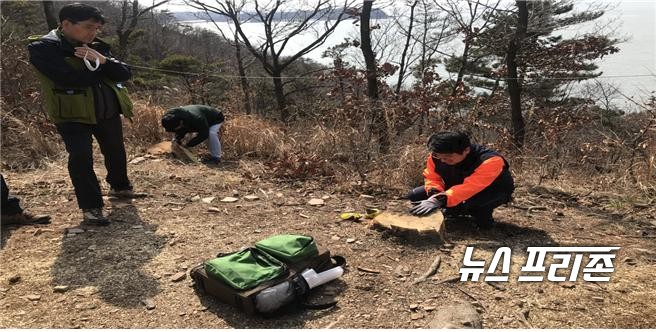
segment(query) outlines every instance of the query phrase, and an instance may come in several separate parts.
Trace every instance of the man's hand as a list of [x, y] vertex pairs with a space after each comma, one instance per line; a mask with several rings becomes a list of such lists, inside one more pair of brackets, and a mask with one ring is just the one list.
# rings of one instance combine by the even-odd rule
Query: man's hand
[[93, 61], [95, 62], [97, 58], [100, 64], [105, 64], [107, 60], [105, 56], [93, 49], [89, 47], [86, 44], [82, 47], [75, 47], [75, 56], [79, 58], [83, 59], [86, 57], [89, 61]]
[[440, 193], [432, 196], [427, 199], [422, 201], [417, 205], [410, 209], [410, 213], [414, 215], [421, 216], [427, 215], [446, 205], [446, 193]]

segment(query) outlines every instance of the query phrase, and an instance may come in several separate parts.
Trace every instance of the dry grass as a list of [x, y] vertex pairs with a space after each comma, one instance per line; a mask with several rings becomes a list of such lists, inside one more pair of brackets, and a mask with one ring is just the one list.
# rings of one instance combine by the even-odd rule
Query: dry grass
[[14, 114], [18, 111], [6, 110], [3, 104], [3, 111], [0, 115], [1, 121], [2, 167], [12, 169], [30, 169], [43, 166], [50, 160], [59, 156], [65, 150], [53, 125], [46, 122], [35, 115], [31, 115], [22, 110], [23, 114], [19, 117]]
[[286, 139], [285, 134], [280, 125], [251, 115], [238, 115], [236, 116], [227, 118], [225, 124], [222, 128], [222, 143], [225, 147], [225, 154], [230, 158], [257, 157], [268, 159], [282, 156], [290, 148], [290, 144]]
[[166, 110], [160, 106], [152, 104], [150, 99], [133, 99], [134, 107], [133, 111], [134, 115], [131, 121], [124, 121], [125, 131], [124, 136], [127, 141], [139, 144], [160, 142], [166, 135], [161, 125], [161, 119]]

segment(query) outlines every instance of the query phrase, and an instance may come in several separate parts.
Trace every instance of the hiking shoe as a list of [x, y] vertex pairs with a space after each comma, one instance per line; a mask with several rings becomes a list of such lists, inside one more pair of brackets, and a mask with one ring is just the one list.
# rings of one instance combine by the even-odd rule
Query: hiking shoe
[[140, 198], [145, 197], [148, 195], [144, 193], [138, 193], [131, 189], [116, 190], [112, 188], [111, 188], [108, 194], [108, 196], [112, 196], [118, 198], [128, 199], [135, 198]]
[[1, 220], [2, 224], [9, 225], [18, 225], [41, 224], [49, 224], [51, 221], [51, 217], [48, 215], [38, 215], [29, 213], [29, 212], [24, 211], [20, 213], [9, 215], [2, 215]]
[[206, 156], [202, 158], [201, 157], [201, 162], [205, 164], [216, 165], [220, 164], [221, 160], [220, 158], [210, 156]]
[[93, 209], [83, 209], [83, 221], [88, 224], [102, 226], [106, 226], [110, 224], [110, 220], [105, 217], [101, 208], [97, 208]]

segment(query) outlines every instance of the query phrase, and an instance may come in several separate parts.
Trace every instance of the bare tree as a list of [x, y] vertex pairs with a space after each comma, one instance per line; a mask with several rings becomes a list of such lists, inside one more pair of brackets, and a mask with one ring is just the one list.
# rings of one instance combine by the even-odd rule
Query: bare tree
[[410, 11], [408, 27], [407, 31], [405, 32], [406, 40], [403, 51], [401, 55], [398, 78], [396, 89], [397, 94], [400, 92], [405, 73], [407, 69], [406, 59], [410, 45], [412, 36], [412, 30], [414, 22], [414, 16], [415, 8], [419, 2], [415, 0], [410, 6]]
[[[234, 29], [230, 31], [233, 37], [232, 40], [228, 38], [223, 30], [216, 21], [215, 19], [208, 10], [204, 10], [205, 16], [198, 18], [205, 19], [209, 19], [222, 36], [224, 40], [228, 42], [235, 50], [235, 58], [237, 65], [237, 69], [240, 80], [239, 80], [241, 89], [244, 96], [244, 109], [247, 115], [252, 113], [250, 87], [246, 73], [246, 66], [244, 62], [244, 57], [242, 54], [242, 47], [238, 31]], [[239, 11], [241, 11], [240, 7]]]
[[[122, 0], [121, 7], [121, 19], [116, 30], [119, 42], [118, 49], [118, 55], [123, 58], [127, 57], [128, 52], [130, 37], [134, 31], [138, 24], [140, 17], [158, 7], [168, 2], [170, 0], [163, 0], [143, 9], [140, 9], [138, 0]], [[130, 8], [131, 6], [131, 13], [129, 13]]]
[[[451, 58], [458, 62], [458, 68], [456, 80], [452, 90], [452, 95], [456, 94], [470, 63], [477, 63], [480, 58], [470, 59], [472, 45], [475, 38], [487, 28], [491, 26], [492, 14], [498, 7], [501, 1], [497, 0], [490, 5], [490, 1], [481, 2], [480, 0], [466, 0], [466, 2], [455, 0], [448, 0], [444, 3], [438, 0], [434, 0], [436, 5], [449, 15], [454, 23], [456, 23], [458, 31], [464, 35], [463, 40], [463, 49], [462, 54], [458, 57]], [[460, 8], [461, 3], [466, 3], [467, 8]]]
[[371, 38], [370, 18], [373, 0], [364, 0], [363, 6], [360, 17], [361, 47], [366, 64], [367, 82], [367, 91], [371, 106], [371, 131], [376, 134], [379, 143], [380, 149], [382, 153], [387, 153], [390, 145], [387, 124], [382, 108], [379, 102], [377, 73], [376, 66], [376, 59], [372, 49]]
[[42, 1], [42, 3], [46, 20], [48, 27], [50, 30], [55, 29], [58, 27], [58, 21], [57, 16], [55, 13], [54, 1]]
[[[267, 74], [272, 77], [277, 105], [282, 120], [287, 121], [289, 117], [282, 73], [292, 63], [322, 45], [335, 29], [346, 17], [350, 0], [345, 0], [342, 6], [338, 6], [334, 0], [323, 0], [317, 1], [307, 10], [299, 10], [299, 3], [282, 0], [270, 1], [263, 5], [261, 0], [250, 3], [254, 6], [254, 13], [248, 13], [243, 10], [245, 1], [224, 0], [224, 1], [217, 0], [212, 4], [197, 0], [186, 0], [187, 4], [194, 8], [221, 15], [227, 18], [234, 25], [235, 29], [248, 51], [259, 60]], [[287, 56], [281, 56], [292, 38], [311, 31], [316, 31], [316, 39]], [[251, 36], [247, 36], [242, 28], [242, 24], [250, 20], [256, 20], [263, 25], [265, 39], [260, 42]]]

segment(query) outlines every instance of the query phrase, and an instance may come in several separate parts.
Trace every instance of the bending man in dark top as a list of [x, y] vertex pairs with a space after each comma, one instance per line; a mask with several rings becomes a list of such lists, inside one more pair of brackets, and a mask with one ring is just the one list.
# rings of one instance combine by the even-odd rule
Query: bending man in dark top
[[189, 133], [196, 133], [196, 136], [189, 140], [184, 146], [189, 147], [193, 147], [208, 139], [208, 147], [210, 154], [209, 158], [204, 158], [203, 162], [216, 164], [220, 162], [222, 150], [219, 138], [219, 131], [225, 119], [223, 113], [215, 108], [204, 105], [188, 105], [170, 109], [163, 117], [161, 121], [163, 126], [167, 132], [175, 132], [175, 141], [182, 145], [184, 137]]

